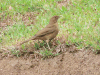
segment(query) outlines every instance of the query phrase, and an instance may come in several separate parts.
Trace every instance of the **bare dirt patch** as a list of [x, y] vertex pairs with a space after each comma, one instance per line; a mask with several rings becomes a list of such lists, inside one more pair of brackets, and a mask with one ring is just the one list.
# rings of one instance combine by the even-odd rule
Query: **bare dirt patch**
[[[7, 14], [3, 13], [0, 14], [0, 30], [2, 28], [2, 31], [5, 30], [7, 26], [11, 26], [15, 24], [19, 21], [20, 22], [21, 21], [25, 24], [23, 25], [29, 26], [35, 23], [36, 22], [35, 18], [36, 20], [36, 15], [40, 13], [28, 12], [27, 13], [22, 15], [23, 14], [17, 13], [12, 16], [8, 14], [10, 13]], [[6, 11], [6, 13], [7, 13], [7, 12]], [[5, 19], [5, 17], [6, 17], [6, 18]], [[0, 32], [1, 32], [1, 31], [0, 31]]]
[[[11, 57], [8, 55], [2, 58], [1, 56], [2, 52], [0, 53], [1, 57], [0, 62], [0, 75], [99, 75], [100, 73], [100, 59], [99, 61], [100, 55], [97, 55], [93, 54], [92, 50], [88, 49], [87, 50], [85, 49], [80, 50], [76, 51], [77, 48], [73, 45], [66, 47], [66, 51], [61, 53], [61, 54], [55, 57], [45, 58], [47, 59], [42, 59], [42, 57], [41, 56], [37, 54], [34, 55], [30, 52], [28, 52], [25, 54], [29, 53], [29, 56], [27, 57], [26, 58], [24, 54], [23, 56], [17, 58], [16, 56]], [[62, 48], [62, 50], [60, 49], [62, 52], [63, 50]], [[64, 46], [59, 46], [62, 47]], [[61, 45], [63, 45], [62, 43]]]
[[71, 5], [71, 1], [69, 0], [61, 0], [63, 1], [58, 1], [57, 4], [61, 9], [63, 7], [61, 6], [67, 7], [70, 3]]
[[29, 12], [27, 13], [22, 16], [22, 21], [23, 21], [25, 25], [29, 25], [34, 24], [36, 20], [35, 21], [36, 17], [34, 14], [38, 14], [40, 13]]

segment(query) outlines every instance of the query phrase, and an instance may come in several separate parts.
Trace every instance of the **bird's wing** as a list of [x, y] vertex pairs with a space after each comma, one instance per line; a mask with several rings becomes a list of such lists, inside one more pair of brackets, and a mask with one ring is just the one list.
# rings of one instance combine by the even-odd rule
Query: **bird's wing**
[[41, 37], [46, 35], [49, 34], [53, 33], [55, 30], [56, 29], [50, 28], [45, 28], [41, 30], [34, 36], [39, 37]]

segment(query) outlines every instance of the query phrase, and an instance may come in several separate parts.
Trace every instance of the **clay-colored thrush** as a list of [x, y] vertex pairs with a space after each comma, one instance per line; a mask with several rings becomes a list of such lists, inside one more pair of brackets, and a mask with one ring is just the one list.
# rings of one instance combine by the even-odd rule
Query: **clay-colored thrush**
[[24, 41], [21, 43], [19, 44], [21, 45], [31, 40], [38, 40], [36, 39], [42, 40], [46, 40], [48, 47], [50, 48], [48, 44], [48, 42], [54, 38], [55, 38], [59, 31], [59, 29], [57, 21], [59, 18], [59, 16], [53, 16], [50, 20], [48, 25], [44, 28], [38, 32], [37, 31], [37, 35], [36, 33], [32, 38], [28, 38], [30, 39]]

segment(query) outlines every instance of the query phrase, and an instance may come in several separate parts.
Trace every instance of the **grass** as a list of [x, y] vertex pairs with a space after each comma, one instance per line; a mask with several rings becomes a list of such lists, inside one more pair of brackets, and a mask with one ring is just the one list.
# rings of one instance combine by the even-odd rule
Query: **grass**
[[45, 51], [41, 50], [40, 53], [43, 57], [43, 59], [56, 56], [60, 54], [59, 53], [55, 54], [52, 53], [53, 50], [49, 50], [48, 49], [44, 50]]
[[[98, 0], [87, 0], [89, 1], [83, 0], [70, 0], [70, 1], [66, 6], [62, 6], [62, 7], [57, 4], [58, 3], [56, 2], [60, 0], [25, 0], [1, 0], [0, 3], [0, 7], [2, 10], [0, 9], [0, 14], [1, 22], [4, 20], [6, 20], [8, 16], [12, 18], [10, 19], [14, 21], [13, 26], [8, 25], [4, 31], [2, 27], [0, 30], [2, 31], [0, 35], [0, 46], [8, 46], [14, 44], [16, 44], [16, 41], [19, 42], [23, 40], [27, 39], [32, 36], [39, 30], [40, 30], [44, 27], [49, 23], [49, 20], [52, 16], [57, 15], [61, 15], [62, 17], [58, 20], [59, 28], [60, 26], [60, 31], [58, 36], [67, 35], [69, 35], [68, 36], [66, 43], [68, 43], [67, 41], [69, 41], [72, 43], [76, 44], [78, 47], [80, 49], [84, 47], [93, 47], [94, 50], [100, 50], [100, 1]], [[22, 17], [20, 17], [28, 12], [34, 12], [34, 14], [36, 17], [36, 21], [34, 25], [32, 23], [30, 26], [26, 26], [22, 20]], [[12, 8], [12, 10], [9, 10], [9, 6], [13, 7]], [[30, 15], [28, 21], [31, 22]], [[19, 16], [17, 16], [15, 15], [19, 13]], [[38, 13], [40, 14], [37, 14]]]

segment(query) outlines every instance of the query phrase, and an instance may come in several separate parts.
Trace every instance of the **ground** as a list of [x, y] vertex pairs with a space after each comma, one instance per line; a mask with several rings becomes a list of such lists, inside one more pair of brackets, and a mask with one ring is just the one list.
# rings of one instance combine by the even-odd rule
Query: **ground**
[[95, 55], [91, 49], [89, 50], [83, 49], [76, 52], [73, 52], [67, 51], [55, 57], [49, 58], [47, 59], [35, 58], [28, 57], [28, 59], [24, 58], [26, 56], [18, 57], [18, 58], [15, 56], [12, 57], [10, 56], [5, 57], [0, 59], [0, 75], [99, 75], [100, 73], [100, 55]]

